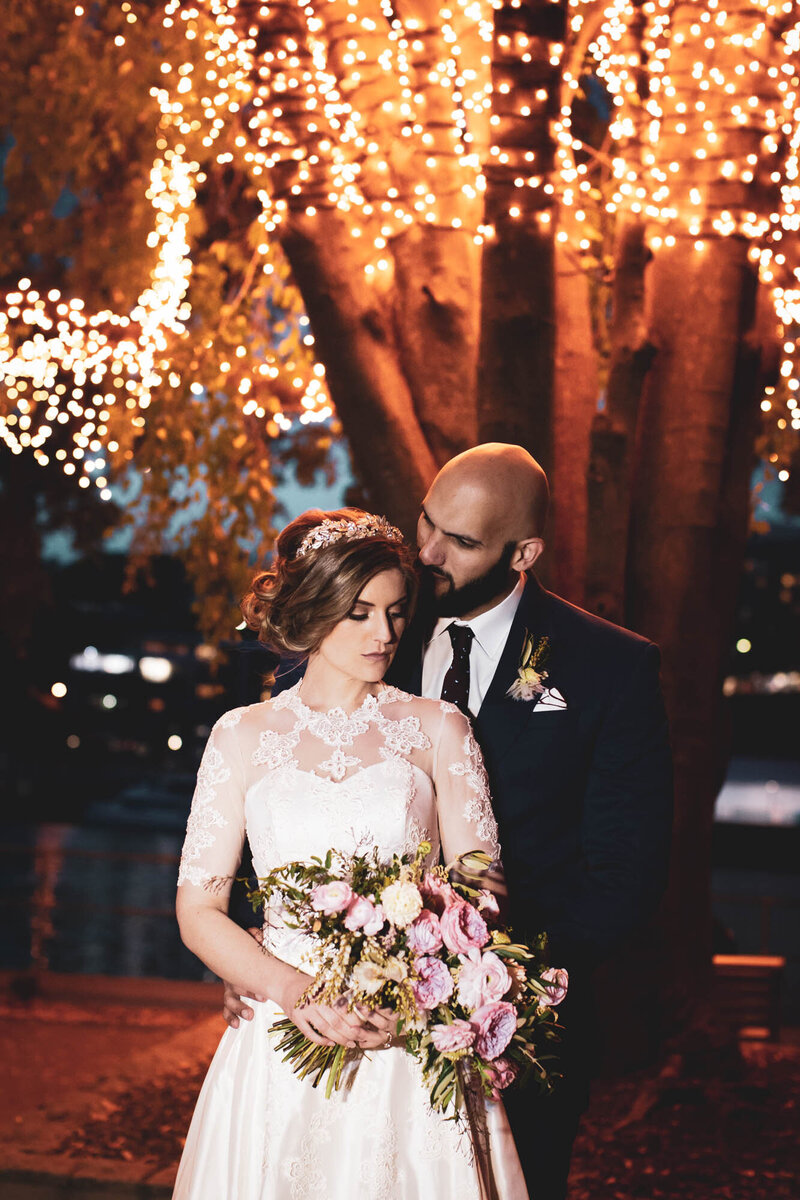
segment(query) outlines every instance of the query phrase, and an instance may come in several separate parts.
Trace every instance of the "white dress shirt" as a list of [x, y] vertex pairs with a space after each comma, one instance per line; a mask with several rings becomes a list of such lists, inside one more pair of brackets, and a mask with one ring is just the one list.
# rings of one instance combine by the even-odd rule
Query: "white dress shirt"
[[491, 609], [467, 621], [446, 617], [439, 618], [424, 653], [422, 675], [422, 696], [432, 698], [440, 698], [444, 679], [453, 657], [452, 644], [447, 630], [451, 624], [468, 625], [474, 635], [470, 651], [470, 685], [468, 707], [473, 716], [477, 715], [490, 685], [504, 648], [524, 589], [524, 578], [521, 574], [512, 592]]

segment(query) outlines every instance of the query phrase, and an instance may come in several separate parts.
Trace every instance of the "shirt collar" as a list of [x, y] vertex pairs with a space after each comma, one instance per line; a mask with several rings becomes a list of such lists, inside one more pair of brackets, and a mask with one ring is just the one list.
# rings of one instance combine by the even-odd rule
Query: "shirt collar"
[[506, 641], [525, 587], [525, 577], [520, 573], [517, 583], [511, 592], [501, 601], [490, 609], [467, 621], [462, 621], [449, 616], [438, 618], [431, 637], [431, 641], [443, 634], [453, 623], [470, 626], [476, 641], [490, 658], [498, 657]]

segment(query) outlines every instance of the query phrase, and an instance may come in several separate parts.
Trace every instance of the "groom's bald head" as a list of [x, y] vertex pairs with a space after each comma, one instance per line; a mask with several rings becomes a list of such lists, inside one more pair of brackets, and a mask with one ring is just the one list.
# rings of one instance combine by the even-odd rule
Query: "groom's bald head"
[[513, 587], [519, 573], [531, 567], [543, 549], [542, 533], [548, 505], [548, 487], [545, 473], [533, 457], [521, 446], [502, 443], [486, 443], [459, 454], [444, 466], [433, 481], [424, 500], [418, 529], [419, 561], [433, 583], [441, 611], [463, 616], [475, 615], [491, 607]]
[[468, 449], [446, 463], [431, 486], [444, 485], [448, 491], [459, 492], [470, 514], [474, 508], [480, 508], [486, 519], [506, 530], [506, 540], [518, 541], [543, 535], [549, 500], [549, 489], [546, 473], [529, 452], [520, 445], [492, 442]]

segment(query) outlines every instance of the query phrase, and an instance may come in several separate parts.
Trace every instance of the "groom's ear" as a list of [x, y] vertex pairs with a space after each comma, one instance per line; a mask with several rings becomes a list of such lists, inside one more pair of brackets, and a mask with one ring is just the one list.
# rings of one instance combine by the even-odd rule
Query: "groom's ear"
[[544, 550], [544, 541], [538, 537], [533, 537], [517, 543], [514, 554], [510, 564], [511, 568], [521, 572], [529, 570], [533, 566]]

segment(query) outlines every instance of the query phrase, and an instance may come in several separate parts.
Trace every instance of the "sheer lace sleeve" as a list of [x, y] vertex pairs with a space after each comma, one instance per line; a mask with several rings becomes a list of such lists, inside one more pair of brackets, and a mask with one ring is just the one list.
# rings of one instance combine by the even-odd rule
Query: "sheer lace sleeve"
[[241, 857], [245, 834], [244, 807], [244, 774], [236, 727], [244, 710], [233, 710], [222, 717], [213, 728], [204, 752], [199, 770], [180, 861], [178, 884], [205, 889], [212, 878], [227, 879], [227, 886], [219, 889], [222, 894], [229, 890]]
[[437, 795], [438, 818], [445, 862], [451, 862], [458, 856], [473, 850], [484, 850], [497, 859], [500, 854], [497, 825], [492, 809], [488, 780], [482, 756], [468, 720], [455, 706], [443, 702], [440, 730], [435, 746], [433, 774]]

